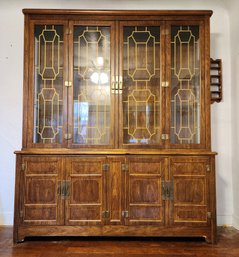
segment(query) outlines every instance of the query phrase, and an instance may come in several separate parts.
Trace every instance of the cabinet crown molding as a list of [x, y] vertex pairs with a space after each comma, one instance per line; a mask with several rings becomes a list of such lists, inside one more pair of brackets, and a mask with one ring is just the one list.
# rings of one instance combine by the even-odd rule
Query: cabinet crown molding
[[136, 15], [138, 16], [143, 15], [164, 16], [186, 16], [184, 15], [190, 16], [194, 15], [207, 16], [212, 16], [213, 12], [212, 10], [105, 10], [85, 9], [24, 9], [21, 11], [25, 14], [29, 14], [54, 15], [61, 15], [65, 14], [74, 15], [106, 15], [113, 16], [122, 15]]

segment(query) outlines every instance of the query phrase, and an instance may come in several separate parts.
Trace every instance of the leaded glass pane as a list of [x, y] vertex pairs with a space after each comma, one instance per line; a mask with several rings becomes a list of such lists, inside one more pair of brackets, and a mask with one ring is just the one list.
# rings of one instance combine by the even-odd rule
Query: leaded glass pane
[[161, 115], [161, 106], [160, 65], [160, 27], [148, 27], [142, 26], [138, 27], [133, 26], [131, 27], [124, 27], [123, 34], [124, 32], [123, 69], [123, 91], [122, 95], [123, 107], [123, 144], [157, 144], [162, 140], [160, 139], [161, 131], [160, 117]]
[[110, 104], [110, 53], [110, 27], [88, 26], [74, 26], [74, 83], [73, 102], [74, 130], [73, 143], [75, 144], [88, 145], [106, 145], [110, 143], [110, 115], [111, 111]]
[[200, 96], [201, 83], [200, 79], [201, 75], [200, 64], [200, 49], [199, 26], [172, 26], [171, 33], [171, 132], [170, 139], [173, 144], [200, 144], [200, 102], [201, 94]]
[[63, 113], [63, 63], [64, 59], [63, 38], [63, 25], [36, 25], [34, 33], [34, 45], [35, 49], [34, 54], [34, 77], [35, 81], [34, 92], [34, 136], [33, 143], [62, 143]]

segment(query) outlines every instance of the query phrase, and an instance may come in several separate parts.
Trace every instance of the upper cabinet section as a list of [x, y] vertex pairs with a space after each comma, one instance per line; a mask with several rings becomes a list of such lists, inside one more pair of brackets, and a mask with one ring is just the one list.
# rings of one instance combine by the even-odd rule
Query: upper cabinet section
[[66, 10], [24, 10], [25, 16], [25, 51], [23, 148], [62, 148], [127, 149], [134, 148], [151, 149], [171, 149], [180, 148], [205, 149], [210, 150], [210, 79], [209, 22], [211, 11], [88, 11]]

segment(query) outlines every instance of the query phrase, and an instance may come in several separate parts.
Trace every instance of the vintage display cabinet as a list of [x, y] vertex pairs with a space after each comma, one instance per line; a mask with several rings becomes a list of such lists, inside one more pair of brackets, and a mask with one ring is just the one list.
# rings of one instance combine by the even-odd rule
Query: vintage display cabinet
[[180, 236], [205, 237], [208, 242], [214, 243], [216, 239], [215, 176], [215, 152], [211, 152], [210, 123], [210, 37], [209, 21], [212, 11], [137, 11], [53, 10], [24, 9], [25, 22], [23, 147], [21, 151], [17, 151], [15, 199], [14, 242], [20, 242], [27, 236]]

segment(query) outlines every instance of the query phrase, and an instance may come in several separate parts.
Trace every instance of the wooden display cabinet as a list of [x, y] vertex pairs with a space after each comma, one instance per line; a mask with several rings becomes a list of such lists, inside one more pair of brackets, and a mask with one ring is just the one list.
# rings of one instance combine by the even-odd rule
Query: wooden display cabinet
[[210, 127], [210, 80], [209, 21], [212, 11], [133, 11], [53, 10], [24, 9], [25, 21], [24, 98], [23, 143], [22, 150], [17, 152], [15, 199], [14, 241], [18, 242], [29, 236], [182, 236], [205, 237], [208, 242], [216, 242], [215, 171], [215, 152], [211, 152]]

